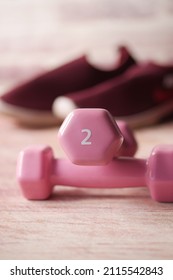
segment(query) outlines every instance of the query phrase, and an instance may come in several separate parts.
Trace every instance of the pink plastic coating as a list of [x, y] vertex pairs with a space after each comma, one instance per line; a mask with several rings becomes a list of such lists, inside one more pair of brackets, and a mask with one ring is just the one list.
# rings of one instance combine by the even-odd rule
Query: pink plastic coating
[[161, 146], [156, 146], [152, 151], [151, 155], [148, 160], [147, 165], [147, 181], [150, 190], [151, 196], [154, 200], [164, 202], [173, 202], [173, 145], [159, 145]]
[[45, 199], [49, 197], [52, 191], [52, 186], [51, 182], [50, 177], [52, 170], [52, 162], [53, 156], [52, 149], [47, 146], [41, 146], [33, 147], [31, 146], [20, 152], [18, 159], [17, 166], [17, 178], [21, 187], [23, 193], [26, 198], [31, 199]]
[[123, 137], [117, 125], [112, 117], [108, 111], [104, 109], [77, 109], [70, 113], [67, 117], [61, 126], [58, 135], [58, 139], [63, 149], [71, 161], [76, 164], [85, 165], [97, 165], [104, 164], [108, 163], [119, 150], [121, 146], [123, 141]]
[[115, 154], [114, 152], [114, 156], [118, 157], [121, 156], [126, 156], [133, 157], [135, 154], [138, 148], [138, 145], [136, 140], [134, 134], [128, 125], [125, 121], [118, 121], [116, 122], [123, 136], [124, 140], [121, 146], [118, 151], [117, 150]]
[[79, 187], [94, 188], [116, 188], [129, 187], [148, 186], [150, 190], [152, 198], [155, 200], [163, 202], [173, 202], [173, 145], [168, 146], [159, 146], [154, 148], [148, 160], [129, 158], [117, 158], [112, 160], [109, 164], [102, 166], [78, 166], [65, 159], [56, 160], [53, 156], [52, 149], [46, 146], [34, 147], [29, 147], [20, 153], [17, 168], [17, 178], [21, 187], [22, 192], [27, 199], [47, 199], [50, 195], [54, 185], [63, 185]]
[[108, 164], [104, 166], [79, 166], [72, 163], [68, 160], [64, 159], [54, 160], [53, 165], [53, 172], [51, 177], [51, 181], [52, 185], [63, 185], [80, 187], [91, 188], [113, 188], [136, 187], [142, 186], [146, 185], [144, 176], [146, 167], [146, 161], [141, 159], [134, 160], [130, 158], [120, 158], [118, 159], [114, 159]]
[[53, 158], [53, 154], [51, 148], [44, 146], [38, 147], [30, 147], [21, 152], [18, 159], [17, 172], [17, 177], [23, 193], [26, 198], [31, 199], [45, 199], [49, 197], [52, 191], [52, 187], [55, 185], [62, 185], [91, 188], [117, 188], [134, 186], [135, 187], [145, 185], [145, 180], [144, 173], [145, 175], [146, 162], [140, 159], [134, 160], [131, 158], [123, 159], [115, 159], [105, 166], [82, 166], [76, 165], [65, 159], [61, 159], [57, 160]]

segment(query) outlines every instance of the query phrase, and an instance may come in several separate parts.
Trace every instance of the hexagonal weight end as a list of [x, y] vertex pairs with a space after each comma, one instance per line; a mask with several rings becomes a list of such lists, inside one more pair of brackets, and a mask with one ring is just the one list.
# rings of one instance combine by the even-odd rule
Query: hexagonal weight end
[[67, 116], [59, 130], [58, 137], [60, 143], [63, 149], [71, 161], [76, 164], [85, 165], [98, 165], [105, 164], [112, 160], [112, 159], [122, 144], [123, 138], [119, 129], [114, 120], [108, 111], [104, 109], [76, 109], [71, 113]]
[[52, 191], [52, 187], [50, 181], [50, 174], [51, 170], [50, 170], [53, 157], [52, 149], [47, 146], [33, 146], [27, 148], [20, 152], [18, 159], [17, 166], [17, 179], [20, 185], [23, 195], [28, 199], [47, 199], [50, 195]]
[[124, 138], [124, 140], [118, 152], [117, 151], [117, 156], [133, 157], [135, 154], [138, 148], [138, 145], [133, 132], [126, 122], [124, 121], [117, 121], [117, 124]]
[[152, 198], [157, 201], [162, 202], [172, 202], [173, 200], [173, 145], [166, 145], [164, 146], [157, 146], [154, 148], [148, 161], [148, 165], [147, 178], [148, 184]]

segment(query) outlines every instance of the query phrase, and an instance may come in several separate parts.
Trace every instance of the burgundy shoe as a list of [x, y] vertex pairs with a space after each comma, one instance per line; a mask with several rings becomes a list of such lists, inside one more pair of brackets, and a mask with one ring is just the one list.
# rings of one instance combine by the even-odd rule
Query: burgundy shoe
[[167, 116], [173, 112], [173, 66], [160, 66], [150, 62], [148, 63], [135, 65], [133, 66], [123, 74], [115, 79], [108, 81], [103, 84], [94, 87], [80, 94], [80, 92], [69, 94], [64, 97], [59, 97], [54, 101], [53, 108], [54, 114], [56, 114], [58, 118], [64, 119], [65, 117], [64, 113], [67, 111], [69, 112], [75, 108], [106, 108], [117, 120], [120, 119], [125, 121], [132, 127], [147, 125], [156, 123], [161, 119]]
[[31, 125], [35, 124], [38, 125], [46, 125], [54, 123], [58, 121], [52, 113], [52, 105], [55, 99], [59, 96], [65, 95], [72, 92], [80, 92], [81, 96], [83, 91], [104, 82], [116, 77], [123, 73], [131, 66], [135, 64], [135, 59], [133, 58], [125, 47], [120, 47], [118, 51], [119, 57], [115, 65], [113, 70], [107, 71], [99, 69], [88, 63], [86, 56], [80, 57], [79, 59], [75, 60], [35, 78], [35, 79], [17, 87], [6, 93], [0, 97], [0, 111], [15, 117], [19, 121]]

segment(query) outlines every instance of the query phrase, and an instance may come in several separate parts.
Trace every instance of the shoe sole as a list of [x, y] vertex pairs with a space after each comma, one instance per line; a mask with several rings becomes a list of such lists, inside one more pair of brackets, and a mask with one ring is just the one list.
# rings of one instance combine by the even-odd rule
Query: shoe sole
[[121, 117], [121, 120], [126, 121], [132, 129], [133, 128], [139, 128], [141, 127], [153, 125], [159, 122], [173, 113], [173, 99], [171, 102], [158, 106], [155, 108], [147, 110], [144, 112], [135, 114], [131, 116], [123, 117]]
[[7, 104], [7, 103], [0, 100], [0, 112], [6, 115], [15, 119], [18, 123], [29, 126], [39, 126], [45, 127], [43, 126], [57, 125], [58, 123], [58, 119], [49, 111], [42, 111], [26, 109], [11, 105]]
[[[0, 112], [13, 118], [18, 122], [24, 125], [33, 126], [42, 126], [59, 125], [62, 121], [62, 117], [57, 115], [55, 116], [49, 111], [42, 111], [26, 109], [22, 109], [16, 106], [10, 105], [0, 100]], [[128, 123], [128, 125], [132, 128], [136, 128], [144, 126], [152, 125], [157, 123], [162, 119], [168, 116], [172, 113], [173, 113], [173, 100], [171, 100], [166, 103], [141, 113], [139, 113], [129, 116], [127, 116], [119, 118], [115, 117], [115, 120], [122, 120]]]

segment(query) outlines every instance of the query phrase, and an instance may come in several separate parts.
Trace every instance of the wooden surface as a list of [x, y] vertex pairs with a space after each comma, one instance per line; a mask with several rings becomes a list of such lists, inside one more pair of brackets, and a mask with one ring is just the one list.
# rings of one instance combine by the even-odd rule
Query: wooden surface
[[[15, 176], [16, 162], [19, 151], [28, 145], [35, 144], [48, 144], [54, 149], [56, 156], [64, 156], [56, 140], [57, 128], [35, 129], [18, 126], [13, 120], [0, 116], [0, 255], [0, 259], [173, 259], [173, 204], [165, 204], [152, 201], [147, 188], [141, 187], [137, 189], [94, 190], [58, 187], [55, 188], [52, 198], [47, 201], [26, 201], [21, 194]], [[126, 13], [124, 13], [125, 6], [120, 6], [123, 12], [112, 14], [113, 9], [109, 9], [111, 20], [104, 16], [104, 8], [99, 8], [100, 14], [94, 21], [93, 11], [88, 13], [89, 1], [85, 1], [84, 10], [81, 5], [78, 11], [75, 5], [79, 5], [79, 1], [72, 1], [74, 5], [65, 6], [64, 1], [41, 1], [42, 10], [34, 1], [25, 1], [26, 6], [20, 1], [19, 5], [6, 0], [0, 3], [0, 24], [1, 28], [0, 39], [0, 89], [1, 93], [7, 88], [43, 70], [50, 68], [89, 47], [98, 46], [106, 47], [110, 44], [115, 46], [126, 42], [138, 57], [146, 59], [151, 57], [160, 61], [173, 59], [172, 46], [173, 31], [172, 10], [173, 12], [171, 1], [159, 1], [160, 4], [149, 6], [145, 5], [145, 9], [141, 9], [138, 4], [131, 9], [127, 6]], [[157, 144], [171, 144], [173, 137], [173, 120], [151, 127], [136, 130], [135, 134], [139, 144], [138, 157], [148, 157], [152, 148]], [[92, 1], [94, 6], [96, 12], [98, 1]], [[134, 0], [127, 3], [140, 3]], [[60, 2], [60, 11], [56, 6]], [[107, 1], [102, 1], [107, 6]]]
[[[23, 198], [19, 190], [15, 177], [16, 160], [20, 150], [26, 146], [32, 144], [48, 144], [54, 148], [56, 156], [64, 156], [56, 140], [57, 128], [52, 128], [40, 130], [28, 129], [17, 126], [14, 122], [1, 117], [0, 122], [1, 132], [0, 161], [0, 259], [173, 259], [173, 204], [165, 204], [152, 201], [149, 194], [148, 189], [142, 187], [138, 189], [132, 189], [96, 190], [58, 187], [54, 189], [53, 197], [47, 201], [28, 201]], [[138, 156], [148, 156], [152, 147], [157, 144], [162, 143], [170, 143], [173, 138], [173, 122], [168, 122], [154, 127], [142, 129], [135, 132], [136, 137], [140, 144]]]

